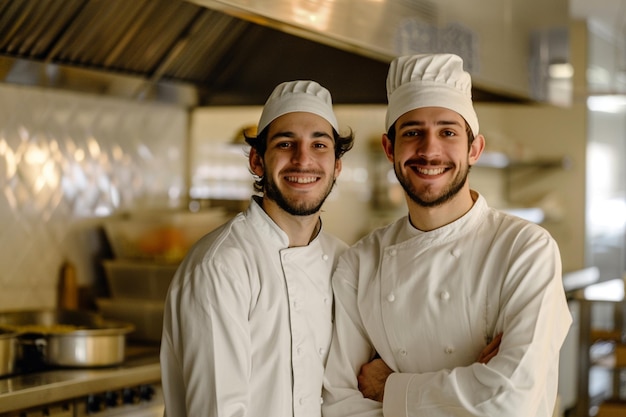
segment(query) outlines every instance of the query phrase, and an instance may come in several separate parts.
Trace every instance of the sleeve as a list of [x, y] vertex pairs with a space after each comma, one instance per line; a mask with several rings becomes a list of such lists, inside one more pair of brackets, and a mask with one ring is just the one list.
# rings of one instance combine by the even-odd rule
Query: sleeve
[[[249, 385], [251, 349], [247, 317], [249, 309], [250, 291], [247, 278], [243, 278], [224, 263], [212, 259], [208, 262], [190, 266], [178, 272], [175, 281], [167, 296], [164, 314], [164, 324], [161, 351], [161, 368], [165, 407], [165, 415], [170, 417], [201, 416], [217, 417], [246, 416], [249, 412]], [[242, 264], [233, 261], [232, 265]]]
[[335, 322], [330, 350], [325, 372], [322, 411], [323, 417], [344, 417], [348, 416], [371, 417], [382, 417], [382, 404], [363, 397], [358, 388], [357, 376], [360, 370], [361, 365], [370, 361], [375, 353], [374, 349], [363, 326], [357, 306], [357, 287], [355, 283], [357, 275], [347, 260], [348, 253], [340, 260], [333, 276], [333, 282], [335, 317]]
[[401, 373], [391, 374], [386, 383], [383, 408], [385, 417], [395, 417], [494, 416], [522, 417], [531, 416], [552, 416], [557, 391], [559, 351], [571, 324], [571, 319], [562, 284], [561, 266], [558, 248], [553, 239], [545, 236], [541, 238], [530, 240], [524, 244], [514, 243], [519, 249], [513, 249], [500, 260], [509, 264], [501, 289], [496, 326], [498, 332], [503, 331], [503, 338], [497, 355], [487, 364], [474, 363], [469, 366], [434, 372], [413, 374]]

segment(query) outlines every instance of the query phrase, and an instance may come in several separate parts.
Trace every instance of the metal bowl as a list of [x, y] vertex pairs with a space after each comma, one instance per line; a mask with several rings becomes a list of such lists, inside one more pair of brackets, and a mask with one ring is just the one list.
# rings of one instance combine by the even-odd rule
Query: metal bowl
[[47, 365], [74, 367], [89, 367], [108, 366], [118, 364], [124, 361], [125, 353], [126, 335], [135, 329], [132, 324], [108, 321], [97, 314], [84, 311], [52, 310], [32, 310], [0, 313], [0, 329], [17, 333], [17, 340], [21, 350], [19, 357], [24, 361], [38, 358], [28, 358], [28, 356], [38, 356]]

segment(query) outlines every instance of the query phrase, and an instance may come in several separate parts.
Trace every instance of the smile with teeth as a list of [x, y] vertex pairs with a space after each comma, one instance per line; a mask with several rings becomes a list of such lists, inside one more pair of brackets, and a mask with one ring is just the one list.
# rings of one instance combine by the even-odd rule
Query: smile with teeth
[[287, 175], [286, 180], [290, 182], [294, 182], [300, 184], [306, 184], [316, 182], [318, 179], [318, 177], [300, 177], [288, 176]]
[[416, 168], [417, 172], [424, 175], [437, 175], [442, 174], [445, 170], [445, 168]]

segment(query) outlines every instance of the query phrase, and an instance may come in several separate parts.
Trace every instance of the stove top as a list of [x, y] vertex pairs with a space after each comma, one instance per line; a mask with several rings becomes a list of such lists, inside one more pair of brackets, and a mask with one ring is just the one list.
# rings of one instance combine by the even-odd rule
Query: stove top
[[20, 373], [0, 378], [0, 413], [56, 402], [102, 392], [147, 384], [160, 383], [159, 346], [128, 345], [126, 351], [125, 360], [121, 365], [97, 368], [43, 368], [33, 367]]

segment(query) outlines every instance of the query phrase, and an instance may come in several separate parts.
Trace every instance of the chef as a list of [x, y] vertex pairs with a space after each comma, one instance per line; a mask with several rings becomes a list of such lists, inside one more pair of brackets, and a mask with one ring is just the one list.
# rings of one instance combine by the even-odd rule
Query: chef
[[[460, 57], [450, 54], [402, 56], [392, 61], [387, 78], [388, 105], [386, 121], [387, 133], [382, 135], [382, 147], [405, 193], [408, 215], [366, 236], [342, 256], [333, 277], [336, 310], [334, 335], [326, 370], [323, 412], [325, 417], [370, 416], [402, 417], [407, 416], [463, 416], [552, 417], [557, 394], [559, 351], [572, 322], [562, 284], [560, 253], [555, 241], [544, 228], [489, 207], [484, 197], [469, 187], [468, 174], [472, 165], [477, 162], [485, 146], [471, 98], [471, 80]], [[497, 354], [487, 361], [476, 361], [479, 354], [497, 335], [502, 335]]]
[[226, 224], [207, 235], [194, 245], [176, 272], [165, 303], [161, 356], [162, 380], [166, 415], [170, 417], [283, 417], [320, 417], [322, 381], [332, 330], [332, 295], [330, 277], [338, 256], [348, 245], [322, 230], [320, 210], [341, 170], [341, 156], [353, 146], [353, 134], [340, 136], [329, 91], [314, 81], [298, 80], [283, 83], [276, 87], [265, 104], [258, 125], [258, 136], [245, 138], [250, 145], [249, 166], [256, 179], [255, 186], [263, 195], [252, 197], [248, 208]]

